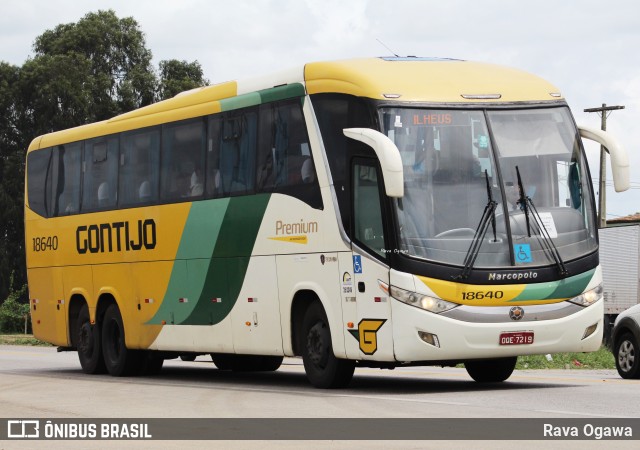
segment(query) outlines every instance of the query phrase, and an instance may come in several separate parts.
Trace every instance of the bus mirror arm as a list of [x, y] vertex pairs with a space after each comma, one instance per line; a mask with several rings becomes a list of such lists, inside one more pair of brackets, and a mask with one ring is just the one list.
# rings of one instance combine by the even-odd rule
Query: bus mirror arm
[[367, 128], [350, 128], [342, 130], [346, 136], [355, 140], [363, 142], [374, 150], [381, 165], [386, 195], [390, 197], [398, 198], [402, 198], [404, 194], [403, 166], [400, 152], [395, 144], [385, 135], [375, 130]]
[[622, 192], [627, 190], [630, 186], [629, 179], [629, 166], [628, 155], [622, 146], [618, 144], [616, 140], [609, 134], [599, 129], [582, 125], [578, 125], [578, 129], [581, 137], [587, 139], [597, 142], [603, 146], [610, 155], [612, 172], [615, 190], [617, 192]]

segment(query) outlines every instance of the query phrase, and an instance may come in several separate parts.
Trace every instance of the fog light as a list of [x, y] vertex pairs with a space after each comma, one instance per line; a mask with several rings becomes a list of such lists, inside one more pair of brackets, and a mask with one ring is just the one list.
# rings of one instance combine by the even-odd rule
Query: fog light
[[583, 335], [582, 340], [584, 340], [595, 332], [597, 328], [597, 323], [594, 324], [586, 328]]
[[440, 348], [439, 340], [437, 336], [437, 335], [430, 333], [419, 331], [418, 330], [418, 334], [421, 339], [422, 340], [428, 344], [438, 348]]

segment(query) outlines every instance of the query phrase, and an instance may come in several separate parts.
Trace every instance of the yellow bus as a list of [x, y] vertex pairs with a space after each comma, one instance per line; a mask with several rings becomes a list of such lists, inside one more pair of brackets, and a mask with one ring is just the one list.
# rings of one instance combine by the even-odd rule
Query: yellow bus
[[510, 68], [451, 59], [385, 57], [313, 63], [269, 76], [199, 88], [109, 120], [37, 137], [27, 150], [25, 224], [30, 305], [35, 337], [78, 353], [83, 372], [120, 376], [158, 372], [165, 359], [210, 354], [219, 370], [277, 370], [284, 357], [301, 356], [309, 382], [320, 388], [347, 386], [356, 366], [391, 368], [399, 366], [464, 364], [471, 377], [480, 382], [501, 382], [511, 375], [518, 355], [597, 350], [602, 340], [603, 305], [593, 190], [580, 136], [598, 141], [610, 151], [616, 190], [628, 188], [627, 154], [603, 131], [577, 126], [559, 90], [541, 78]]

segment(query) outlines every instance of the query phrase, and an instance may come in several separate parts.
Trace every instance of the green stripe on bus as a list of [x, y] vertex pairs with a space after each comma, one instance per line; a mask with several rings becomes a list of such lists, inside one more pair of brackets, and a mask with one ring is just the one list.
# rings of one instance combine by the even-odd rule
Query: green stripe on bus
[[223, 112], [262, 104], [292, 98], [300, 97], [304, 98], [305, 90], [303, 85], [299, 83], [294, 83], [245, 94], [230, 98], [220, 100], [220, 105]]
[[[270, 197], [270, 193], [252, 196], [236, 197], [231, 199], [218, 237], [209, 269], [202, 289], [202, 293], [195, 307], [187, 319], [180, 323], [184, 325], [211, 325], [219, 323], [229, 314], [236, 302], [244, 281], [250, 258]], [[212, 298], [221, 298], [222, 302], [213, 302]]]
[[560, 281], [556, 290], [551, 294], [551, 298], [571, 298], [583, 293], [595, 273], [596, 268], [583, 273]]
[[584, 273], [561, 280], [552, 282], [527, 285], [523, 292], [508, 302], [534, 301], [539, 300], [556, 299], [571, 298], [583, 293], [595, 273], [595, 268]]
[[243, 283], [250, 258], [265, 211], [271, 194], [254, 195], [193, 203], [185, 226], [167, 290], [159, 309], [148, 324], [161, 324], [163, 320], [168, 324], [199, 325], [210, 325], [218, 323], [226, 317], [234, 306]]
[[261, 96], [256, 92], [252, 93], [244, 94], [239, 96], [220, 100], [221, 111], [223, 112], [257, 105], [261, 104]]
[[[170, 324], [183, 322], [190, 314], [196, 305], [195, 300], [200, 298], [202, 293], [202, 287], [206, 278], [210, 261], [231, 199], [220, 199], [208, 201], [192, 203], [189, 212], [183, 231], [167, 288], [161, 305], [155, 316], [147, 323], [152, 324], [160, 324], [163, 320]], [[206, 236], [208, 239], [197, 239], [201, 236]], [[181, 303], [179, 299], [187, 299]]]
[[259, 91], [262, 101], [262, 103], [266, 103], [292, 98], [301, 97], [305, 97], [305, 90], [303, 85], [299, 83], [295, 83], [268, 89]]

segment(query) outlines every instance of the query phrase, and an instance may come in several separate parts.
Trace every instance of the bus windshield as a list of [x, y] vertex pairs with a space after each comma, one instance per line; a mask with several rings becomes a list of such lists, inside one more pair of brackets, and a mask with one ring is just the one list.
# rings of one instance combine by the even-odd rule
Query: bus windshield
[[466, 265], [472, 248], [474, 268], [495, 268], [509, 266], [543, 266], [557, 264], [586, 255], [596, 250], [595, 225], [593, 219], [591, 189], [587, 181], [586, 165], [571, 116], [566, 107], [550, 108], [503, 110], [447, 110], [400, 108], [385, 108], [381, 110], [384, 133], [395, 142], [402, 156], [405, 181], [405, 196], [394, 201], [398, 222], [400, 253], [410, 256], [455, 265]]

